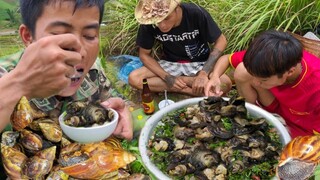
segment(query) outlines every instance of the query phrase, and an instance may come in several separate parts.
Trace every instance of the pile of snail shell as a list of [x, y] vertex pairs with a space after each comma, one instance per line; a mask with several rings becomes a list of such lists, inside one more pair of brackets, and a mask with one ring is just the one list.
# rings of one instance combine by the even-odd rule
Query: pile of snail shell
[[119, 140], [115, 137], [111, 137], [101, 142], [86, 144], [82, 144], [69, 140], [63, 133], [57, 121], [49, 118], [45, 113], [36, 113], [31, 107], [26, 97], [22, 97], [15, 109], [10, 120], [14, 131], [7, 131], [2, 133], [1, 142], [1, 155], [4, 168], [8, 178], [13, 179], [102, 179], [106, 177], [115, 176], [119, 177], [119, 169], [125, 167], [132, 162], [136, 160], [136, 157], [122, 148]]

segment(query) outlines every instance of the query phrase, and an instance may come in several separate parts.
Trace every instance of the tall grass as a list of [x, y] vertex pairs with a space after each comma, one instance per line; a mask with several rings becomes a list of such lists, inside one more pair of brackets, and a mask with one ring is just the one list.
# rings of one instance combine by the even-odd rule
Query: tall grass
[[[263, 31], [269, 29], [279, 29], [288, 30], [302, 35], [309, 31], [314, 31], [316, 27], [320, 22], [320, 1], [318, 0], [232, 0], [183, 0], [183, 2], [193, 2], [207, 9], [228, 39], [228, 46], [225, 52], [229, 53], [236, 50], [245, 49], [254, 36]], [[104, 22], [106, 25], [101, 27], [100, 46], [101, 52], [100, 56], [109, 56], [123, 54], [137, 55], [137, 50], [135, 42], [137, 31], [139, 26], [134, 17], [134, 10], [138, 0], [107, 0], [105, 8]], [[0, 55], [8, 54], [20, 48], [17, 43], [10, 40], [6, 40], [7, 37], [0, 37], [1, 41], [0, 50]], [[13, 38], [9, 36], [8, 39]]]
[[[232, 0], [186, 0], [182, 2], [193, 2], [207, 9], [228, 39], [228, 46], [226, 50], [226, 53], [246, 48], [254, 36], [263, 31], [270, 29], [277, 29], [288, 30], [302, 35], [308, 31], [314, 31], [316, 27], [320, 22], [320, 1], [312, 0]], [[138, 23], [134, 20], [134, 8], [138, 0], [126, 1], [128, 0], [114, 0], [106, 3], [107, 15], [107, 19], [109, 28], [108, 31], [112, 32], [108, 38], [108, 42], [105, 46], [106, 51], [110, 54], [136, 54], [135, 40], [138, 27]]]
[[104, 52], [108, 55], [129, 54], [135, 54], [136, 52], [135, 43], [136, 33], [138, 29], [138, 25], [134, 17], [134, 8], [138, 1], [139, 0], [111, 0], [106, 3], [105, 9], [106, 7], [106, 12], [105, 16], [107, 29], [104, 29], [108, 32], [104, 35], [108, 36], [105, 41], [103, 45]]
[[223, 30], [227, 36], [229, 42], [227, 51], [232, 51], [246, 48], [248, 44], [254, 36], [263, 31], [269, 29], [279, 29], [294, 32], [302, 35], [303, 34], [309, 31], [314, 31], [316, 27], [320, 22], [320, 15], [319, 11], [320, 7], [320, 1], [302, 0], [272, 0], [268, 1], [258, 0], [256, 1], [247, 0], [235, 2], [233, 6], [229, 11], [223, 12], [224, 18], [221, 22]]

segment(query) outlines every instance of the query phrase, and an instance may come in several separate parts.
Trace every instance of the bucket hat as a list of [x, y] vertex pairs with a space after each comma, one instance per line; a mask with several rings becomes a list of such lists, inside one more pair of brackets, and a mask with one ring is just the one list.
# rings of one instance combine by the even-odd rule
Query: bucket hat
[[181, 1], [182, 0], [139, 0], [139, 1], [135, 9], [135, 17], [137, 21], [141, 24], [155, 24], [160, 22], [166, 18], [178, 5]]

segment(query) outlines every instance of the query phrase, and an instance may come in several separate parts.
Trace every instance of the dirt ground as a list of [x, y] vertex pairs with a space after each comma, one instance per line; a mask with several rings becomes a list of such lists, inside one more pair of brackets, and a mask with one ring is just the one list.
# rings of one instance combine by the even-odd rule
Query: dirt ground
[[3, 30], [5, 31], [0, 31], [0, 36], [7, 35], [13, 35], [19, 33], [15, 30]]
[[[116, 86], [115, 86], [118, 91], [120, 90], [118, 89], [128, 89], [128, 93], [124, 93], [124, 96], [130, 100], [131, 101], [132, 101], [131, 107], [134, 109], [137, 109], [142, 107], [141, 102], [141, 92], [143, 91], [130, 87], [130, 85], [126, 84], [123, 82], [119, 80], [116, 83], [115, 81]], [[168, 92], [167, 95], [168, 99], [172, 100], [175, 102], [177, 102], [184, 99], [192, 98], [192, 96], [184, 95], [185, 94], [174, 93]], [[158, 93], [154, 93], [154, 101], [157, 106], [160, 101], [165, 99], [165, 94], [164, 92], [160, 92]]]

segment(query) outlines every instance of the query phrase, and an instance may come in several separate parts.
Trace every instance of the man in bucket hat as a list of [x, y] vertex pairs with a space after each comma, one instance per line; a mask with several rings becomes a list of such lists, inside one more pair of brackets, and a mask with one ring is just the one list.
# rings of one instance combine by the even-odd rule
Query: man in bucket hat
[[[204, 95], [204, 87], [208, 80], [208, 76], [215, 62], [221, 55], [227, 44], [227, 40], [208, 12], [204, 8], [192, 3], [181, 3], [180, 0], [140, 0], [135, 10], [135, 16], [140, 25], [136, 41], [139, 48], [139, 56], [144, 66], [131, 72], [129, 76], [129, 84], [138, 89], [142, 89], [142, 79], [147, 78], [151, 90], [155, 92], [162, 92], [165, 90], [182, 93], [194, 96], [200, 96]], [[155, 40], [161, 43], [163, 50], [163, 56], [158, 62], [151, 53], [152, 49], [155, 44]], [[224, 74], [221, 78], [225, 94], [231, 88], [231, 82]]]

